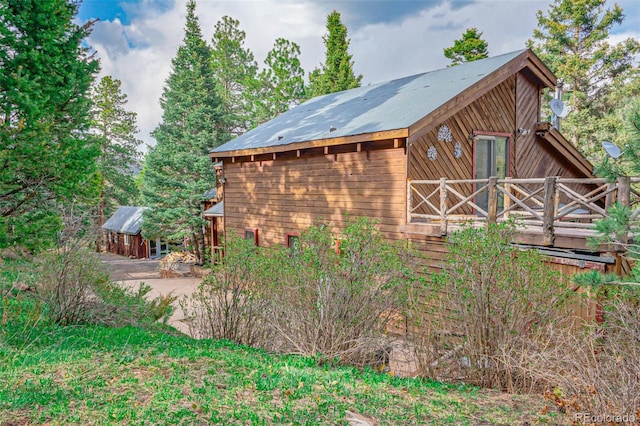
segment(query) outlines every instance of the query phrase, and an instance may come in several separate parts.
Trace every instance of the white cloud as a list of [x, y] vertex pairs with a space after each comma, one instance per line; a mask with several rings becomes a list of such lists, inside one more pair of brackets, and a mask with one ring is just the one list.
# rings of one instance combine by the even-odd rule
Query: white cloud
[[[343, 15], [351, 40], [350, 50], [353, 55], [356, 71], [364, 75], [363, 84], [379, 82], [444, 67], [449, 63], [443, 55], [443, 48], [449, 46], [469, 27], [476, 27], [483, 32], [492, 56], [524, 48], [526, 40], [530, 38], [537, 23], [536, 10], [548, 8], [548, 0], [493, 0], [477, 2], [456, 8], [446, 1], [438, 5], [424, 3], [425, 9], [396, 22], [364, 25], [355, 29], [349, 28], [349, 14]], [[144, 0], [138, 4], [127, 4], [130, 25], [124, 25], [118, 20], [97, 23], [88, 43], [98, 52], [102, 65], [102, 73], [114, 76], [123, 82], [123, 90], [128, 96], [130, 109], [137, 112], [141, 139], [150, 144], [155, 143], [149, 133], [160, 123], [162, 113], [159, 102], [164, 84], [171, 70], [171, 62], [183, 37], [186, 9], [184, 0], [176, 1], [171, 8], [158, 9], [158, 1]], [[276, 0], [262, 1], [227, 1], [199, 0], [196, 10], [204, 38], [210, 42], [215, 25], [225, 14], [239, 20], [241, 29], [246, 32], [246, 46], [251, 49], [260, 66], [277, 37], [283, 37], [301, 45], [301, 65], [308, 73], [324, 61], [324, 47], [322, 37], [325, 32], [326, 15], [335, 7], [340, 11], [339, 4], [307, 1], [285, 2]], [[619, 32], [612, 40], [620, 40], [629, 36], [638, 37], [638, 32]], [[364, 2], [359, 7], [373, 7]]]

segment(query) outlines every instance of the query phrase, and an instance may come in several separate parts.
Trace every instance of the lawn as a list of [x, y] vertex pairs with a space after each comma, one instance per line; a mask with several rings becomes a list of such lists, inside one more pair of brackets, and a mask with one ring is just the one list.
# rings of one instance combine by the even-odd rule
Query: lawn
[[467, 386], [445, 384], [417, 379], [400, 378], [373, 371], [340, 366], [319, 365], [314, 359], [295, 356], [280, 356], [222, 341], [197, 340], [166, 330], [147, 330], [133, 327], [117, 328], [90, 326], [61, 327], [39, 323], [33, 327], [4, 321], [0, 333], [0, 425], [49, 424], [331, 424], [347, 424], [346, 411], [364, 414], [389, 425], [432, 424], [478, 425], [493, 424], [511, 425], [564, 423], [560, 415], [544, 414], [544, 401], [538, 397], [508, 395]]

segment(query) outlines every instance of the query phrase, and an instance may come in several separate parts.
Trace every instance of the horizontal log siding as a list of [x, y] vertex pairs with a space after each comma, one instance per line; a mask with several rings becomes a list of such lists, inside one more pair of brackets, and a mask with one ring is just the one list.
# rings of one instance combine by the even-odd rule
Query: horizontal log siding
[[406, 206], [405, 191], [406, 156], [403, 148], [344, 153], [276, 160], [235, 163], [225, 161], [224, 170], [226, 181], [224, 190], [226, 228], [241, 236], [245, 227], [258, 228], [260, 246], [271, 246], [285, 243], [286, 233], [298, 233], [315, 224], [327, 223], [335, 234], [341, 232], [348, 217], [364, 216], [379, 219], [379, 228], [389, 240], [403, 240], [404, 236], [399, 229], [405, 222]]

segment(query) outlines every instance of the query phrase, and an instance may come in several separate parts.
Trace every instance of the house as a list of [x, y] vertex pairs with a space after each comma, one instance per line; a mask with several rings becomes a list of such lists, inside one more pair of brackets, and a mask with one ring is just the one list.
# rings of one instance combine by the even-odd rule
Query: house
[[168, 245], [163, 239], [159, 238], [148, 240], [142, 237], [141, 232], [141, 228], [143, 219], [142, 215], [145, 207], [120, 206], [117, 210], [102, 226], [106, 243], [106, 251], [120, 255], [138, 259], [145, 258], [155, 258], [168, 253]]
[[531, 50], [525, 50], [373, 85], [314, 98], [210, 152], [212, 162], [223, 161], [225, 229], [255, 240], [261, 246], [285, 245], [307, 227], [322, 220], [339, 233], [348, 215], [378, 218], [381, 232], [391, 240], [409, 240], [426, 255], [428, 268], [438, 268], [446, 250], [444, 237], [466, 221], [494, 222], [517, 216], [520, 224], [516, 242], [544, 248], [558, 268], [570, 273], [585, 266], [609, 271], [621, 267], [613, 255], [589, 251], [585, 238], [592, 233], [592, 220], [606, 216], [606, 206], [616, 200], [630, 203], [629, 179], [613, 184], [592, 177], [592, 165], [554, 128], [545, 122], [541, 109], [543, 91], [556, 87], [556, 77]]

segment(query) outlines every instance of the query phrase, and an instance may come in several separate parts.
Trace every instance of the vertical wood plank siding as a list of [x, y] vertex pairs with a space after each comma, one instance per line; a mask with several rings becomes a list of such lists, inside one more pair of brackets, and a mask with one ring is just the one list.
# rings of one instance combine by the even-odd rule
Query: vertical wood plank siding
[[259, 228], [260, 245], [269, 246], [286, 243], [286, 234], [302, 231], [314, 224], [325, 223], [331, 227], [333, 232], [339, 233], [349, 217], [365, 216], [379, 219], [379, 228], [388, 239], [397, 240], [405, 238], [398, 228], [404, 223], [406, 207], [405, 192], [406, 157], [403, 148], [388, 149], [313, 156], [289, 159], [247, 162], [225, 162], [225, 216], [226, 228], [241, 236], [245, 227]]
[[106, 239], [106, 250], [111, 253], [124, 256], [136, 258], [147, 258], [147, 243], [140, 234], [130, 235], [130, 244], [125, 246], [125, 234], [117, 233], [117, 241], [113, 241], [116, 233], [108, 233]]

